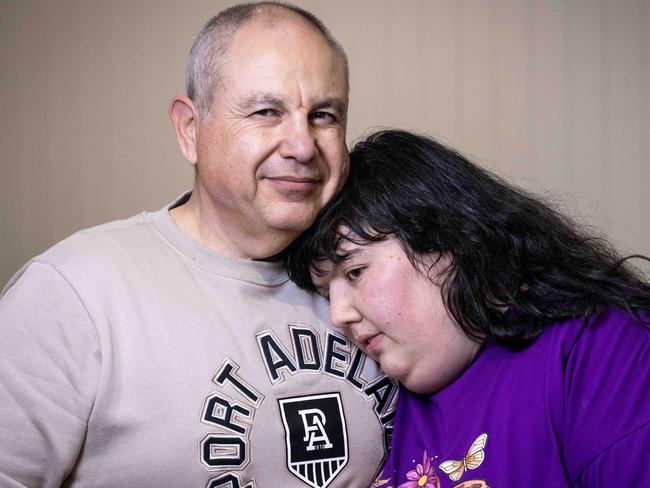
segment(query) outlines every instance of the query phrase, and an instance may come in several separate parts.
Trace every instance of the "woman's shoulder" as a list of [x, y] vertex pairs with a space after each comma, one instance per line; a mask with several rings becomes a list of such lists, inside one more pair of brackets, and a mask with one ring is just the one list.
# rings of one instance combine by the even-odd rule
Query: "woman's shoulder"
[[572, 476], [579, 477], [597, 457], [610, 450], [612, 455], [623, 440], [650, 422], [650, 351], [650, 316], [646, 314], [635, 317], [628, 312], [612, 309], [605, 309], [589, 317], [560, 323], [548, 329], [540, 339], [549, 341], [551, 355], [549, 368], [555, 372], [547, 377], [552, 384], [547, 385], [549, 394], [558, 400], [554, 407], [562, 434], [566, 464], [573, 467]]
[[601, 355], [608, 356], [612, 359], [620, 358], [624, 362], [628, 362], [629, 354], [622, 354], [621, 349], [647, 349], [650, 345], [650, 313], [639, 313], [635, 316], [629, 312], [610, 308], [606, 308], [589, 316], [563, 321], [546, 328], [541, 339], [549, 341], [553, 345], [560, 347], [565, 359], [574, 358], [579, 359], [584, 355], [591, 357], [594, 352], [599, 351]]

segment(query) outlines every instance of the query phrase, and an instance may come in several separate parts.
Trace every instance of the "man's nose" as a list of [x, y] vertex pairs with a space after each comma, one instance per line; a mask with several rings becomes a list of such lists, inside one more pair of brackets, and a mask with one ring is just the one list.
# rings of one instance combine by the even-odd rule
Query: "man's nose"
[[342, 328], [348, 327], [361, 320], [361, 315], [352, 302], [349, 292], [342, 290], [337, 290], [337, 287], [330, 285], [329, 296], [329, 309], [330, 321], [335, 327]]
[[316, 139], [308, 117], [301, 115], [297, 115], [286, 121], [282, 141], [280, 145], [280, 154], [283, 158], [294, 159], [301, 163], [306, 163], [311, 161], [315, 156], [317, 152]]

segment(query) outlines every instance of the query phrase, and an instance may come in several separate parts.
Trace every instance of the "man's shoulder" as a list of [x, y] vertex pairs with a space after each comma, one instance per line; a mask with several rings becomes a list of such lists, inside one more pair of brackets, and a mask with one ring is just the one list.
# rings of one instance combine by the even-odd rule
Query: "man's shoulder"
[[123, 268], [143, 254], [147, 248], [151, 249], [156, 241], [162, 242], [151, 222], [151, 214], [146, 211], [128, 218], [109, 222], [81, 230], [60, 241], [42, 253], [29, 260], [23, 267], [14, 274], [4, 287], [3, 294], [10, 288], [29, 270], [38, 274], [48, 274], [49, 270], [68, 279], [75, 277], [86, 283], [104, 276], [111, 270], [117, 271]]
[[128, 218], [109, 222], [81, 230], [64, 239], [30, 260], [12, 277], [7, 286], [16, 281], [29, 268], [37, 264], [53, 268], [68, 278], [75, 276], [91, 281], [93, 276], [106, 276], [122, 269], [132, 267], [132, 263], [140, 260], [165, 244], [152, 222], [153, 213], [143, 212]]
[[112, 221], [78, 231], [54, 245], [43, 253], [37, 256], [32, 260], [53, 265], [65, 264], [71, 261], [75, 262], [81, 259], [95, 256], [100, 257], [111, 251], [132, 249], [138, 240], [150, 235], [153, 229], [149, 215], [146, 211], [128, 218]]

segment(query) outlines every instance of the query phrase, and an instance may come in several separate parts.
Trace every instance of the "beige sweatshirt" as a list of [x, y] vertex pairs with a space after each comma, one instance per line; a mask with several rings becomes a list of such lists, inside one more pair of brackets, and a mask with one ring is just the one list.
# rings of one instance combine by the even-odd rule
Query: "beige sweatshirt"
[[29, 262], [7, 285], [0, 300], [0, 486], [57, 487], [194, 487], [198, 488], [367, 487], [385, 453], [385, 433], [390, 434], [396, 387], [344, 337], [327, 326], [327, 304], [320, 298], [295, 287], [280, 264], [224, 258], [192, 240], [174, 225], [167, 208], [81, 231]]

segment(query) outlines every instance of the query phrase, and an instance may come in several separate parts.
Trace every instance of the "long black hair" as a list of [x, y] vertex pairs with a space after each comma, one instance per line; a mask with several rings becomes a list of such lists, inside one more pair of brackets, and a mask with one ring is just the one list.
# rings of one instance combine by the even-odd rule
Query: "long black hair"
[[347, 259], [339, 246], [342, 239], [355, 239], [362, 243], [376, 241], [394, 235], [415, 267], [427, 255], [445, 255], [451, 258], [442, 282], [443, 299], [447, 309], [468, 337], [478, 341], [492, 338], [512, 348], [520, 348], [537, 338], [544, 327], [558, 321], [584, 316], [588, 317], [605, 307], [620, 308], [643, 322], [642, 312], [650, 310], [650, 285], [638, 271], [605, 240], [592, 235], [537, 198], [472, 163], [460, 154], [429, 137], [398, 130], [376, 132], [351, 150], [350, 176], [340, 194], [321, 211], [319, 220], [288, 249], [287, 262], [290, 277], [301, 287], [314, 290], [309, 272], [322, 274], [321, 264], [327, 260], [337, 263]]

